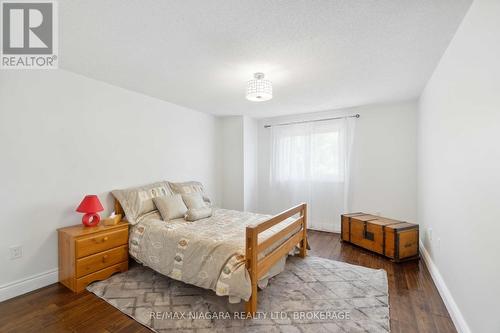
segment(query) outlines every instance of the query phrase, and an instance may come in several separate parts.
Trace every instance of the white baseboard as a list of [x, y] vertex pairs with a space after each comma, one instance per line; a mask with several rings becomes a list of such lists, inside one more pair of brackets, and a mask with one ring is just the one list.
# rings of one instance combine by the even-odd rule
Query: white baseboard
[[438, 290], [440, 295], [444, 302], [447, 309], [456, 328], [459, 333], [472, 333], [462, 314], [459, 308], [454, 300], [439, 271], [437, 267], [432, 260], [430, 255], [424, 246], [422, 242], [420, 242], [420, 251], [422, 255], [424, 261]]
[[0, 286], [0, 302], [29, 292], [46, 286], [58, 282], [58, 269], [56, 268], [51, 270], [44, 272], [22, 279]]

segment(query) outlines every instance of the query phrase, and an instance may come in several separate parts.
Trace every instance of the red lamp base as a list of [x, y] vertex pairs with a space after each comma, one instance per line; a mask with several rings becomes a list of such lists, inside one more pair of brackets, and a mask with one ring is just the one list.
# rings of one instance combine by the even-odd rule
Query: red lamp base
[[98, 225], [100, 221], [100, 217], [98, 213], [86, 213], [82, 218], [82, 223], [87, 227], [94, 227]]

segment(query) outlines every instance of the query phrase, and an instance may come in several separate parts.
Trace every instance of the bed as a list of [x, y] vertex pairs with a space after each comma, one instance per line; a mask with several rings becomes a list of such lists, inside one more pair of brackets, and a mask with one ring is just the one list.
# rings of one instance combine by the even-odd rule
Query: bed
[[[147, 199], [153, 196], [174, 194], [180, 188], [178, 184], [188, 184], [192, 191], [204, 192], [202, 186], [199, 182], [176, 183], [161, 182], [149, 185], [145, 188], [123, 190], [127, 195], [114, 190], [116, 213], [134, 215], [130, 226], [129, 253], [137, 261], [160, 273], [175, 279], [207, 289], [214, 290], [217, 295], [228, 296], [230, 302], [246, 301], [245, 310], [251, 317], [257, 310], [257, 290], [266, 286], [268, 279], [284, 270], [285, 260], [289, 253], [296, 251], [301, 258], [306, 256], [307, 235], [306, 228], [307, 205], [302, 203], [274, 216], [214, 208], [212, 216], [192, 222], [188, 222], [181, 218], [165, 222]], [[130, 209], [130, 203], [142, 202], [141, 209]], [[134, 218], [141, 212], [140, 218]]]

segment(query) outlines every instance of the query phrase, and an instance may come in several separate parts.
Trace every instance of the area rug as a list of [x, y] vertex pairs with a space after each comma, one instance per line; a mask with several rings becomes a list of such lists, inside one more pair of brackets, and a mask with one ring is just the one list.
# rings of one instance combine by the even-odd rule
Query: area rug
[[214, 292], [183, 283], [164, 276], [146, 267], [136, 265], [128, 271], [89, 285], [87, 289], [132, 318], [156, 332], [190, 332], [194, 333], [217, 332], [314, 332], [390, 332], [387, 275], [384, 270], [376, 270], [322, 258], [310, 256], [304, 259], [293, 257], [288, 258], [285, 271], [270, 280], [269, 285], [258, 293], [258, 313], [255, 319], [245, 319], [244, 304], [229, 304], [227, 297], [216, 296]]

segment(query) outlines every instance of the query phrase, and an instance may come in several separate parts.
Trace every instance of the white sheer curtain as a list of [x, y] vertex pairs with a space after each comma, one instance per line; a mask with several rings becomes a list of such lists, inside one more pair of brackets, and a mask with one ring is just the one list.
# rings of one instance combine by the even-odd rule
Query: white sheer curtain
[[309, 229], [328, 231], [340, 231], [340, 214], [349, 210], [350, 157], [354, 134], [355, 122], [354, 118], [343, 118], [341, 119], [271, 127], [270, 188], [270, 199], [279, 207], [289, 207], [302, 201], [308, 203], [309, 217]]

